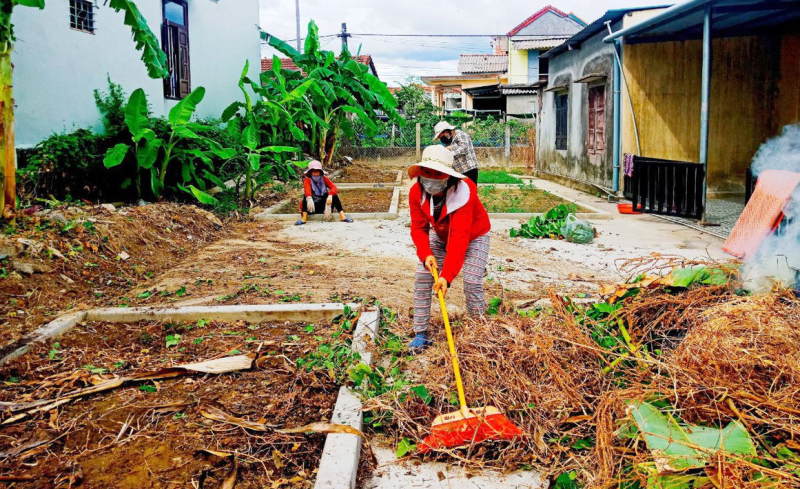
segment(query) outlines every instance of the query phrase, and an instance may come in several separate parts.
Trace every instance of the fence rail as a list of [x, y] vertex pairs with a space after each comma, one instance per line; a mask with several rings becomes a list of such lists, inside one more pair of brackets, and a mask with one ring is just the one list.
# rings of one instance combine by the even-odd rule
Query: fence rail
[[634, 210], [640, 212], [699, 219], [703, 213], [703, 182], [705, 178], [705, 172], [702, 164], [641, 157], [635, 156], [633, 162], [633, 175], [631, 181], [632, 186], [631, 190]]

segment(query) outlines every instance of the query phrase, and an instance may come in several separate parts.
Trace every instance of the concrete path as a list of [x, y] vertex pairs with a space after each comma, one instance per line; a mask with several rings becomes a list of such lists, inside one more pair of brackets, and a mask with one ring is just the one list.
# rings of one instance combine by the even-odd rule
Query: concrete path
[[411, 488], [434, 489], [543, 489], [548, 487], [548, 481], [542, 481], [536, 472], [524, 471], [505, 475], [492, 471], [478, 471], [437, 462], [433, 463], [419, 464], [412, 461], [397, 462], [393, 452], [385, 448], [375, 447], [374, 452], [378, 461], [378, 467], [371, 477], [361, 486], [365, 489], [407, 489]]

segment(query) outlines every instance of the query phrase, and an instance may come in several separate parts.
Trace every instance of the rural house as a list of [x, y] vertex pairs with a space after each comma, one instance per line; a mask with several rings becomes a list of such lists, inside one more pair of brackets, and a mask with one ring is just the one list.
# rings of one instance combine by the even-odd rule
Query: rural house
[[433, 87], [431, 100], [434, 105], [448, 111], [456, 110], [475, 111], [488, 111], [498, 114], [502, 113], [505, 108], [499, 97], [494, 93], [498, 84], [507, 81], [508, 57], [504, 54], [461, 54], [458, 65], [459, 75], [426, 76], [422, 77], [423, 82]]
[[508, 82], [498, 87], [499, 92], [506, 97], [506, 110], [508, 114], [534, 114], [538, 112], [537, 102], [538, 88], [548, 80], [548, 60], [539, 55], [559, 45], [572, 35], [584, 28], [586, 24], [574, 14], [568, 14], [548, 5], [532, 15], [508, 32], [506, 36], [495, 39], [495, 50], [508, 52], [509, 61]]
[[611, 189], [613, 185], [613, 169], [614, 95], [619, 77], [615, 69], [614, 45], [602, 41], [608, 34], [606, 23], [610, 23], [612, 29], [618, 29], [664, 7], [648, 7], [646, 8], [610, 10], [587, 27], [541, 56], [538, 61], [549, 68], [548, 76], [543, 77], [542, 104], [539, 113], [539, 147], [538, 164], [540, 173], [558, 179], [566, 179], [591, 185], [597, 185]]
[[128, 94], [140, 87], [145, 90], [154, 116], [165, 116], [177, 101], [199, 86], [207, 88], [206, 97], [197, 110], [198, 117], [218, 117], [226, 106], [241, 96], [237, 82], [243, 66], [249, 60], [253, 73], [257, 73], [260, 52], [258, 0], [215, 1], [211, 0], [148, 0], [136, 2], [150, 28], [160, 39], [170, 67], [170, 77], [164, 80], [149, 78], [128, 28], [123, 25], [123, 17], [101, 1], [79, 0], [47, 0], [45, 9], [14, 9], [13, 20], [17, 40], [11, 60], [14, 64], [15, 96], [17, 108], [16, 139], [18, 147], [29, 147], [53, 133], [88, 127], [99, 130], [102, 126], [92, 91], [108, 89], [108, 79], [121, 85]]

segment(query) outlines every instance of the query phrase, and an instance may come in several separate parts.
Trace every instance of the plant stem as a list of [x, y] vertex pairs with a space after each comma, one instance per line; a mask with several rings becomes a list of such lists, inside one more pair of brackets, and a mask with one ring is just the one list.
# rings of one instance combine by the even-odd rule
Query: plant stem
[[13, 69], [10, 58], [12, 46], [10, 42], [5, 42], [0, 53], [0, 141], [0, 157], [3, 174], [3, 185], [4, 189], [0, 203], [3, 218], [13, 220], [15, 216], [16, 202], [16, 176], [14, 130], [14, 110], [12, 76]]

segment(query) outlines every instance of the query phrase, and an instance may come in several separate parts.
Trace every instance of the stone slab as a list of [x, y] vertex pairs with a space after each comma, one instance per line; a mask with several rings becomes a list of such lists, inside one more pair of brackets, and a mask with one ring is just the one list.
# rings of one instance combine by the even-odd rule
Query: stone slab
[[[238, 320], [244, 320], [248, 322], [277, 321], [328, 321], [341, 314], [345, 305], [340, 303], [327, 303], [323, 304], [287, 304], [263, 305], [207, 306], [165, 307], [110, 308], [89, 310], [85, 319], [91, 321], [128, 322], [146, 320], [171, 321], [186, 321], [193, 322], [201, 319], [208, 320], [230, 322]], [[353, 308], [358, 308], [358, 304], [349, 304]]]

